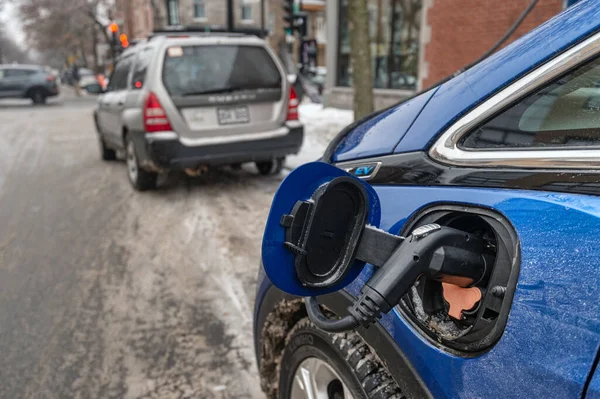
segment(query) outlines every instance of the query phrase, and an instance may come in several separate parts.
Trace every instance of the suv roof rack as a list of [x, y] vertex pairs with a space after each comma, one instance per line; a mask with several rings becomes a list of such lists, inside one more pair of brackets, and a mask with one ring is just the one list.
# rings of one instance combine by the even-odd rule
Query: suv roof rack
[[226, 28], [222, 26], [208, 26], [195, 25], [191, 26], [173, 26], [162, 29], [157, 29], [147, 38], [150, 40], [156, 37], [171, 36], [180, 36], [184, 34], [191, 36], [211, 36], [232, 37], [255, 36], [260, 38], [264, 38], [268, 35], [268, 31], [257, 28], [241, 28], [230, 31]]

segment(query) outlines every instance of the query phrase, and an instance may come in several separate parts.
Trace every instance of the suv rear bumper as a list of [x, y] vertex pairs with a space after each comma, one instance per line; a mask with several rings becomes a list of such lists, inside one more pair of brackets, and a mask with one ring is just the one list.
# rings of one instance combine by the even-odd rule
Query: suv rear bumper
[[302, 145], [304, 133], [304, 125], [287, 126], [288, 133], [282, 136], [256, 140], [239, 141], [226, 143], [196, 146], [190, 146], [186, 145], [171, 135], [151, 134], [142, 133], [133, 135], [137, 156], [142, 167], [153, 169], [175, 169], [196, 168], [202, 165], [222, 165], [258, 161], [265, 161], [297, 153]]

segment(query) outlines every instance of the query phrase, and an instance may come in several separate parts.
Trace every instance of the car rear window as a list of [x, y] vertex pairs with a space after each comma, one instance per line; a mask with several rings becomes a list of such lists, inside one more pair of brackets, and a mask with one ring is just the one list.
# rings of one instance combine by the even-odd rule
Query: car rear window
[[257, 46], [219, 45], [205, 45], [201, 46], [174, 46], [167, 48], [163, 68], [163, 82], [170, 95], [197, 95], [266, 88], [280, 88], [282, 84], [281, 75], [269, 53], [264, 48]]

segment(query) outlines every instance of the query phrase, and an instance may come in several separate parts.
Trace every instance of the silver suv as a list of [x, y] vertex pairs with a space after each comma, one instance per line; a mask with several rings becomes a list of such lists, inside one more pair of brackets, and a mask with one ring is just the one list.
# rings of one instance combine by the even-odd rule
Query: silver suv
[[16, 65], [0, 65], [0, 98], [30, 98], [34, 104], [44, 104], [47, 98], [59, 95], [59, 90], [55, 75], [52, 72], [41, 66], [31, 65]]
[[175, 169], [184, 170], [192, 176], [210, 165], [237, 165], [247, 162], [255, 162], [260, 174], [279, 173], [286, 155], [297, 153], [302, 145], [304, 129], [298, 118], [298, 98], [286, 78], [286, 73], [279, 60], [265, 42], [257, 37], [232, 34], [194, 34], [180, 33], [158, 35], [129, 49], [118, 59], [106, 92], [99, 97], [94, 117], [99, 137], [101, 155], [104, 160], [115, 160], [117, 151], [125, 151], [129, 179], [136, 190], [154, 189], [159, 173]]

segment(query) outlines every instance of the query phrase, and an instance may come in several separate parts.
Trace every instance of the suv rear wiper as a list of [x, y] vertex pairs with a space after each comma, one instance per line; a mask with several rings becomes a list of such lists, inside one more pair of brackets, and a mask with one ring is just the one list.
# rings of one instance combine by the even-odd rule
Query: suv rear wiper
[[209, 94], [232, 93], [231, 92], [247, 90], [261, 89], [265, 89], [280, 88], [280, 85], [259, 85], [261, 86], [255, 85], [257, 86], [233, 86], [216, 89], [201, 91], [187, 92], [182, 94], [182, 96], [206, 95]]

